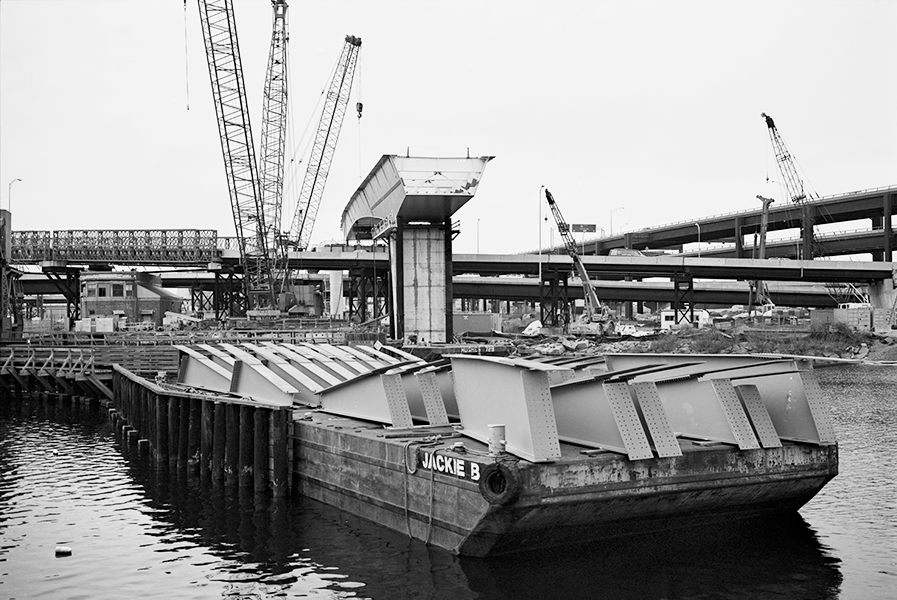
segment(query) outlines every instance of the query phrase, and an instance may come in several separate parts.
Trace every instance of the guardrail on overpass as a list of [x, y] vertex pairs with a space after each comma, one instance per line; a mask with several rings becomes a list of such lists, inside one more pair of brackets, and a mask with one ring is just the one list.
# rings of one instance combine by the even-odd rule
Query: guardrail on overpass
[[[717, 215], [696, 217], [686, 220], [617, 233], [612, 235], [581, 240], [580, 246], [584, 255], [605, 255], [612, 249], [646, 249], [680, 248], [684, 244], [702, 242], [735, 242], [742, 257], [750, 251], [750, 245], [744, 243], [744, 237], [759, 232], [762, 212], [759, 207]], [[891, 230], [892, 216], [897, 213], [897, 186], [888, 186], [813, 199], [801, 204], [777, 203], [769, 206], [769, 232], [800, 228], [804, 210], [809, 210], [814, 216], [814, 225], [822, 225], [868, 219], [873, 220], [870, 229], [877, 229], [881, 233], [879, 251], [887, 252], [895, 249], [893, 235], [885, 237], [884, 230]], [[563, 247], [559, 246], [546, 251], [564, 251]]]

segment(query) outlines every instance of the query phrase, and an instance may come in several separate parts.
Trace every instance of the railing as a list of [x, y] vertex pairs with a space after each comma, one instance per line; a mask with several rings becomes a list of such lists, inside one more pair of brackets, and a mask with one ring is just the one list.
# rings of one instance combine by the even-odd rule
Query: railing
[[[577, 244], [580, 246], [599, 241], [619, 238], [628, 233], [649, 232], [676, 226], [699, 224], [725, 217], [731, 217], [739, 215], [756, 213], [758, 209], [745, 209], [690, 219], [683, 220], [631, 230], [622, 231], [617, 234], [585, 238]], [[846, 197], [883, 191], [890, 191], [897, 190], [897, 186], [893, 185], [865, 189], [807, 200], [807, 203], [818, 203]], [[539, 249], [523, 251], [521, 254], [539, 254]], [[544, 248], [541, 253], [546, 253]]]
[[55, 376], [69, 378], [76, 378], [110, 371], [113, 364], [119, 364], [136, 372], [176, 371], [178, 362], [177, 351], [174, 347], [145, 347], [138, 350], [116, 346], [94, 346], [72, 347], [21, 345], [13, 345], [0, 350], [0, 374], [7, 374], [12, 370], [20, 374], [33, 374], [39, 376]]
[[[866, 229], [865, 228], [839, 231], [816, 236], [816, 241], [820, 243], [831, 240], [836, 240], [846, 236], [853, 236], [856, 234], [872, 234], [881, 235], [885, 232], [883, 228], [876, 228]], [[707, 252], [736, 249], [736, 244], [728, 242], [706, 242], [700, 251]], [[802, 242], [803, 238], [799, 236], [789, 236], [791, 237], [773, 238], [767, 237], [767, 244], [779, 245], [796, 244]], [[680, 253], [686, 255], [692, 255], [698, 253], [697, 249]], [[891, 230], [897, 234], [897, 226]]]
[[[692, 219], [677, 221], [661, 225], [647, 227], [621, 233], [633, 233], [645, 231], [650, 231], [680, 225], [692, 225], [696, 222], [701, 224], [705, 221], [710, 221], [725, 217], [729, 217], [744, 214], [756, 213], [759, 209], [745, 209]], [[856, 195], [888, 190], [897, 190], [897, 186], [885, 186], [883, 187], [873, 188], [828, 196], [812, 199], [808, 199], [806, 203], [813, 204]]]
[[71, 347], [116, 348], [139, 346], [171, 346], [177, 344], [258, 342], [267, 341], [278, 341], [320, 343], [344, 343], [349, 329], [349, 322], [342, 320], [316, 319], [304, 319], [295, 324], [296, 329], [239, 329], [139, 332], [109, 332], [105, 333], [73, 332], [45, 332], [27, 334], [27, 344], [36, 347]]
[[92, 230], [44, 231], [13, 231], [11, 237], [11, 258], [13, 263], [31, 263], [54, 260], [78, 262], [104, 262], [120, 264], [200, 264], [210, 262], [217, 257], [217, 230], [182, 229], [178, 230]]
[[230, 251], [239, 251], [239, 238], [235, 237], [219, 237], [217, 240], [216, 246], [219, 251], [225, 250]]

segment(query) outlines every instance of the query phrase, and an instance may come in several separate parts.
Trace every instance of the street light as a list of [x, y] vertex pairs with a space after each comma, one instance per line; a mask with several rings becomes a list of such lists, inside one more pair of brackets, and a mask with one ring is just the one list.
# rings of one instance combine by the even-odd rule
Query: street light
[[476, 240], [476, 247], [477, 249], [476, 252], [478, 256], [480, 251], [479, 240], [479, 230], [480, 220], [478, 217], [477, 222], [477, 227], [476, 232], [477, 236]]
[[541, 236], [542, 232], [542, 195], [545, 185], [540, 186], [538, 202], [539, 213], [538, 230], [538, 250], [539, 260], [538, 267], [539, 281], [542, 282], [542, 240]]
[[20, 178], [15, 178], [9, 182], [8, 187], [8, 208], [11, 213], [11, 189], [14, 183], [16, 182], [20, 182], [23, 180]]
[[610, 223], [609, 221], [610, 229], [610, 235], [613, 235], [613, 212], [625, 209], [625, 207], [619, 207], [610, 210]]

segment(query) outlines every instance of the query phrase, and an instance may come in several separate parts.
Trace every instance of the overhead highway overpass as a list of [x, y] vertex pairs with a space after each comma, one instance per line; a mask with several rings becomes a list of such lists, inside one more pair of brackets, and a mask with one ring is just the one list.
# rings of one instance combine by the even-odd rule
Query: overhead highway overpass
[[[776, 202], [769, 206], [768, 232], [800, 229], [805, 209], [816, 226], [869, 219], [869, 235], [878, 242], [866, 244], [876, 260], [889, 260], [897, 247], [897, 238], [894, 231], [894, 216], [897, 211], [897, 186], [889, 186], [814, 199], [800, 205], [791, 203]], [[733, 244], [733, 256], [745, 258], [750, 257], [752, 248], [750, 238], [760, 231], [762, 212], [758, 202], [758, 208], [706, 217], [701, 217], [583, 241], [581, 253], [589, 255], [606, 255], [615, 249], [679, 249], [685, 244], [704, 242], [727, 242]], [[834, 245], [825, 248], [831, 254], [841, 254], [842, 249]], [[852, 248], [844, 247], [843, 253], [854, 253]]]
[[[747, 280], [867, 283], [892, 279], [895, 263], [885, 262], [821, 260], [808, 261], [765, 259], [735, 259], [668, 255], [664, 256], [583, 256], [583, 261], [592, 279], [609, 279], [671, 277], [678, 273], [705, 279], [732, 280]], [[510, 275], [514, 274], [536, 276], [541, 272], [553, 269], [573, 271], [572, 259], [568, 255], [552, 254], [525, 254], [515, 255], [493, 254], [454, 254], [452, 258], [453, 275], [474, 274], [488, 276]], [[314, 270], [344, 270], [363, 267], [385, 269], [389, 266], [385, 252], [293, 252], [288, 257], [292, 268]]]
[[[539, 302], [539, 284], [537, 278], [520, 276], [506, 277], [482, 277], [474, 275], [455, 275], [453, 279], [453, 296], [458, 299], [524, 301]], [[669, 302], [674, 292], [672, 281], [610, 281], [594, 280], [594, 284], [600, 298], [607, 302]], [[781, 306], [830, 307], [835, 305], [823, 284], [806, 283], [769, 282], [769, 289], [772, 301]], [[694, 284], [694, 302], [701, 304], [731, 305], [748, 303], [748, 286], [746, 282], [701, 281]], [[210, 292], [214, 287], [214, 276], [208, 273], [188, 272], [169, 272], [162, 275], [163, 286], [170, 289], [191, 289], [197, 287]], [[52, 296], [60, 293], [52, 281], [40, 274], [27, 274], [21, 280], [25, 296]], [[582, 286], [570, 284], [568, 291], [570, 299], [583, 299]], [[327, 278], [324, 274], [309, 276], [304, 283], [321, 283]], [[344, 295], [350, 290], [347, 278], [343, 285]]]

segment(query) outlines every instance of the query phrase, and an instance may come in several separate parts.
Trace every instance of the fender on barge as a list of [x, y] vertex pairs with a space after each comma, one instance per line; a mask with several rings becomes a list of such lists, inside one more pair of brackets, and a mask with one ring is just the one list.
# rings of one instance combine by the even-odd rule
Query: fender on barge
[[213, 385], [235, 394], [246, 382], [255, 381], [255, 394], [279, 395], [294, 406], [292, 445], [294, 490], [418, 539], [462, 555], [489, 556], [716, 523], [761, 515], [797, 511], [838, 473], [838, 454], [834, 433], [812, 369], [793, 360], [741, 356], [635, 355], [560, 359], [552, 362], [462, 355], [431, 364], [394, 349], [281, 344], [228, 346], [182, 348], [180, 382], [195, 388]]

